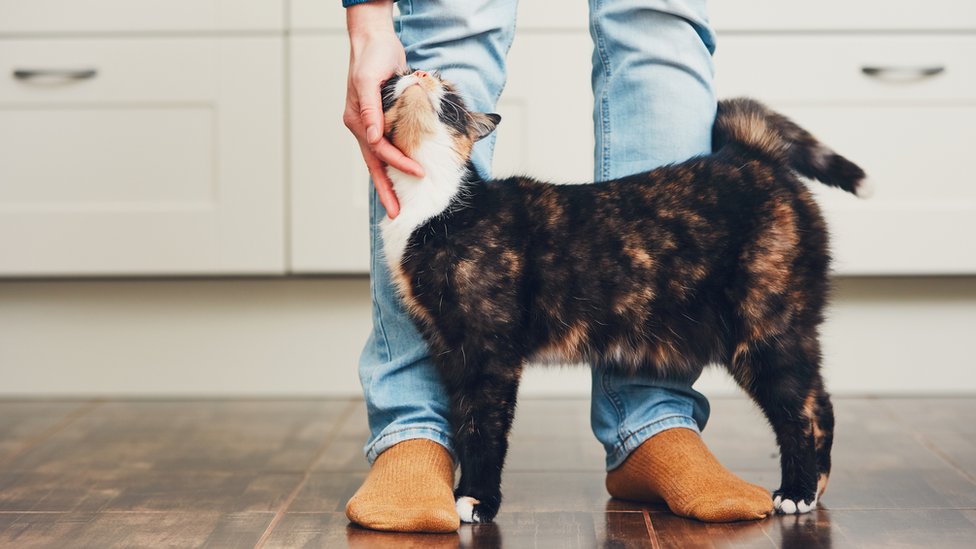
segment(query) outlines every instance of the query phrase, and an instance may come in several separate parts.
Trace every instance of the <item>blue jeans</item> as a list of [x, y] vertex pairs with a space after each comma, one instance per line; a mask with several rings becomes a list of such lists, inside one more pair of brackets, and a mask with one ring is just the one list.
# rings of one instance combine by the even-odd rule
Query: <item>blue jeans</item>
[[[606, 180], [709, 153], [716, 105], [712, 84], [713, 35], [707, 23], [704, 0], [590, 0], [590, 32], [594, 42], [592, 82], [594, 95], [595, 153], [595, 180]], [[407, 439], [426, 438], [452, 449], [447, 397], [422, 339], [402, 307], [389, 278], [376, 225], [386, 213], [371, 186], [371, 285], [374, 326], [361, 357], [359, 371], [366, 401], [371, 434], [365, 450], [370, 463], [387, 448]], [[516, 0], [400, 0], [396, 26], [411, 68], [441, 71], [444, 78], [455, 84], [471, 109], [491, 113], [505, 83], [505, 58], [514, 36]], [[606, 449], [608, 471], [620, 465], [641, 443], [665, 429], [681, 427], [700, 431], [708, 420], [709, 408], [706, 398], [691, 387], [696, 379], [662, 380], [618, 374], [609, 369], [592, 370], [591, 424], [594, 434]], [[489, 173], [494, 136], [479, 141], [473, 152], [474, 165], [484, 176]], [[558, 82], [549, 93], [558, 93]]]

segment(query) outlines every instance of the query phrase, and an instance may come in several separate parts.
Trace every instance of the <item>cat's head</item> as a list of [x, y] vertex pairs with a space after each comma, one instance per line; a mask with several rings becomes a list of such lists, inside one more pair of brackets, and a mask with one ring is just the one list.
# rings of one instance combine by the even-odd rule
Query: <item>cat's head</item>
[[467, 163], [474, 142], [490, 134], [500, 121], [501, 117], [495, 113], [470, 112], [452, 84], [441, 79], [437, 73], [408, 69], [393, 76], [383, 84], [381, 91], [385, 122], [385, 133], [389, 140], [407, 156], [415, 157], [424, 145], [432, 147], [450, 147], [462, 163]]

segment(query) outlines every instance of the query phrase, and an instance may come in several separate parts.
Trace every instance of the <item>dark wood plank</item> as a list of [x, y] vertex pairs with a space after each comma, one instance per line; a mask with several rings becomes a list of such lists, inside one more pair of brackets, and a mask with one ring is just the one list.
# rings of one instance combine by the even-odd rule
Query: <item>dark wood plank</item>
[[366, 474], [362, 472], [339, 472], [331, 473], [319, 472], [310, 474], [304, 485], [288, 509], [288, 512], [301, 513], [314, 513], [343, 512], [346, 504], [364, 480]]
[[598, 471], [605, 469], [605, 452], [591, 432], [589, 418], [589, 405], [587, 401], [578, 399], [525, 399], [519, 405], [510, 440], [509, 455], [505, 469], [512, 472], [531, 471]]
[[327, 547], [435, 547], [455, 548], [460, 547], [484, 548], [511, 547], [531, 547], [588, 548], [592, 547], [641, 548], [650, 546], [650, 540], [642, 513], [592, 513], [546, 512], [510, 513], [502, 512], [493, 524], [463, 525], [456, 534], [407, 534], [370, 531], [351, 524], [342, 513], [288, 513], [271, 534], [264, 545], [264, 549]]
[[831, 511], [827, 519], [820, 518], [815, 526], [810, 526], [809, 518], [781, 517], [768, 523], [767, 528], [772, 539], [784, 547], [792, 545], [800, 547], [853, 547], [885, 549], [895, 547], [927, 547], [943, 549], [971, 548], [976, 537], [976, 526], [962, 511], [941, 509], [901, 509], [895, 510]]
[[82, 413], [90, 407], [90, 403], [78, 401], [46, 401], [24, 400], [0, 401], [0, 468], [4, 467], [7, 461], [30, 446], [39, 442], [75, 414]]
[[213, 549], [225, 548], [232, 549], [255, 546], [269, 525], [274, 515], [273, 513], [235, 513], [222, 515], [212, 531], [203, 544], [206, 548]]
[[262, 546], [263, 549], [300, 549], [354, 547], [363, 549], [377, 547], [453, 549], [461, 546], [459, 533], [439, 534], [412, 534], [380, 532], [363, 529], [349, 523], [343, 513], [290, 513], [285, 516]]
[[250, 511], [276, 511], [302, 479], [300, 473], [244, 473], [213, 471], [160, 472], [120, 469], [115, 471], [91, 470], [62, 475], [39, 473], [7, 473], [0, 476], [0, 511], [34, 511], [57, 512], [86, 511], [218, 511], [226, 513]]
[[178, 471], [196, 470], [275, 471], [302, 472], [310, 465], [328, 434], [334, 429], [350, 406], [348, 401], [297, 400], [293, 401], [228, 401], [147, 401], [106, 403], [66, 427], [35, 448], [6, 465], [4, 469], [57, 473], [91, 470], [127, 468], [139, 470]]
[[691, 549], [706, 548], [769, 548], [778, 547], [765, 532], [761, 522], [746, 522], [711, 524], [682, 518], [666, 513], [650, 514], [650, 521], [661, 548], [687, 548]]
[[273, 513], [250, 513], [242, 515], [226, 515], [214, 511], [208, 512], [138, 513], [31, 513], [20, 515], [16, 521], [0, 531], [0, 547], [68, 547], [91, 548], [172, 547], [234, 547], [253, 546], [273, 517]]
[[364, 454], [364, 446], [367, 441], [369, 432], [366, 411], [366, 406], [363, 401], [354, 402], [353, 407], [346, 420], [340, 425], [339, 429], [334, 435], [329, 445], [313, 466], [313, 471], [330, 472], [363, 472], [368, 471], [369, 467]]
[[879, 401], [882, 406], [915, 435], [921, 438], [922, 442], [935, 453], [961, 471], [971, 480], [976, 479], [976, 398], [913, 398], [883, 399]]
[[643, 512], [608, 512], [594, 514], [596, 529], [597, 547], [623, 549], [642, 549], [651, 547], [652, 539]]

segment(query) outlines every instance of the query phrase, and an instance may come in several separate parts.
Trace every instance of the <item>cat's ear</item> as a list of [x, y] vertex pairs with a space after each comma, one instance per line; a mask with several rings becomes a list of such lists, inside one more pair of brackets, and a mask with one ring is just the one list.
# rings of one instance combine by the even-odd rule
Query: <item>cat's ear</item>
[[471, 112], [470, 117], [471, 123], [469, 127], [469, 131], [471, 138], [475, 141], [482, 139], [491, 133], [501, 121], [500, 115], [493, 113], [489, 113]]

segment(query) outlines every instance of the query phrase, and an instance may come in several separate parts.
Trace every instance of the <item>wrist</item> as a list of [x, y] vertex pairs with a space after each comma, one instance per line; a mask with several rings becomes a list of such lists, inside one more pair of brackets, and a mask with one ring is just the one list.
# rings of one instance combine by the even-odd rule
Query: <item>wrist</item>
[[356, 4], [346, 8], [346, 20], [348, 33], [351, 40], [386, 34], [393, 34], [393, 0], [373, 0], [372, 1]]

